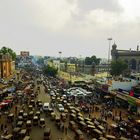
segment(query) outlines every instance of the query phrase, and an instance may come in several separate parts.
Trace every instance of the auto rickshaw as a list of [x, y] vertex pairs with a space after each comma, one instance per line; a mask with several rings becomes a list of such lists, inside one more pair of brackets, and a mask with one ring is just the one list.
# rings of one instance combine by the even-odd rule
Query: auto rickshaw
[[93, 129], [92, 136], [95, 138], [99, 139], [103, 134], [100, 130], [96, 129]]
[[103, 137], [100, 137], [99, 140], [109, 140]]
[[28, 117], [28, 114], [27, 113], [23, 113], [23, 117], [24, 121], [26, 121]]
[[17, 123], [17, 127], [21, 128], [23, 124], [23, 121], [18, 121]]
[[80, 113], [80, 109], [76, 107], [75, 110], [77, 113]]
[[87, 125], [87, 129], [86, 130], [87, 134], [91, 135], [90, 134], [94, 131], [92, 130], [95, 129], [95, 126], [93, 125]]
[[55, 121], [56, 126], [59, 128], [60, 128], [61, 120], [60, 122], [60, 117], [56, 116]]
[[22, 128], [16, 127], [13, 129], [12, 135], [13, 133], [13, 139], [18, 139], [19, 137], [19, 133], [21, 129]]
[[31, 140], [30, 136], [25, 136], [23, 140]]
[[50, 140], [51, 138], [51, 129], [49, 128], [45, 128], [44, 131], [44, 140]]
[[70, 113], [76, 114], [76, 112], [73, 108], [71, 111], [70, 109]]
[[23, 116], [23, 112], [25, 111], [21, 110], [20, 110], [18, 114], [18, 116]]
[[49, 117], [53, 111], [54, 112], [55, 111], [51, 108], [49, 108], [48, 111]]
[[34, 107], [35, 107], [35, 100], [30, 100], [30, 104]]
[[42, 108], [43, 104], [40, 102], [39, 102], [37, 107], [40, 108]]
[[32, 111], [33, 109], [33, 105], [29, 105], [28, 107], [29, 111]]
[[116, 137], [112, 135], [106, 135], [106, 138], [109, 140], [116, 140]]
[[38, 116], [34, 116], [33, 119], [33, 125], [38, 125], [38, 118], [39, 120]]
[[74, 121], [70, 121], [69, 124], [69, 128], [74, 131], [77, 130], [78, 127], [77, 126], [75, 122]]
[[78, 129], [78, 130], [75, 131], [75, 140], [84, 140], [84, 137], [82, 131]]
[[67, 109], [69, 109], [71, 105], [70, 103], [67, 103], [66, 106]]
[[31, 121], [32, 120], [27, 120], [26, 125], [27, 131], [30, 131], [31, 129], [31, 124], [32, 126]]
[[78, 122], [79, 129], [83, 131], [86, 131], [86, 127], [87, 127], [86, 123], [83, 121], [79, 121], [81, 122]]
[[43, 103], [42, 102], [41, 100], [37, 100], [36, 103], [37, 107], [39, 103]]
[[8, 115], [7, 122], [11, 123], [12, 121], [13, 123], [14, 118], [14, 114], [12, 113]]
[[54, 121], [56, 117], [56, 115], [53, 111], [51, 114], [51, 121]]
[[69, 106], [68, 110], [69, 108], [69, 112], [70, 110], [74, 110], [76, 108], [73, 106]]
[[35, 94], [32, 93], [31, 96], [32, 101], [35, 97]]
[[84, 118], [85, 122], [90, 121], [90, 123], [92, 119], [88, 118]]
[[77, 117], [77, 121], [76, 119], [77, 122], [84, 121], [84, 118], [82, 117]]
[[103, 126], [99, 125], [96, 127], [101, 131], [103, 132], [105, 129]]
[[13, 140], [13, 135], [11, 134], [7, 134], [9, 135], [4, 136], [3, 140]]
[[29, 120], [32, 120], [34, 113], [33, 111], [30, 111], [28, 115]]
[[26, 129], [22, 129], [19, 134], [21, 136], [19, 137], [23, 139], [26, 135], [27, 133], [27, 130]]
[[51, 103], [54, 103], [55, 101], [55, 96], [52, 96], [51, 99]]
[[128, 139], [124, 137], [120, 137], [120, 139], [118, 140], [128, 140]]
[[37, 117], [40, 118], [40, 111], [37, 111], [36, 114]]
[[64, 123], [66, 120], [66, 114], [65, 113], [61, 113], [61, 119]]
[[23, 117], [22, 116], [18, 116], [18, 121], [23, 121]]
[[45, 126], [45, 119], [44, 118], [40, 118], [40, 127], [44, 128]]
[[70, 113], [70, 120], [71, 120], [75, 121], [76, 119], [76, 115], [72, 113], [71, 115]]
[[87, 121], [86, 124], [89, 125], [94, 125], [94, 123], [90, 121]]
[[84, 116], [80, 113], [77, 113], [78, 118], [79, 117], [83, 117]]

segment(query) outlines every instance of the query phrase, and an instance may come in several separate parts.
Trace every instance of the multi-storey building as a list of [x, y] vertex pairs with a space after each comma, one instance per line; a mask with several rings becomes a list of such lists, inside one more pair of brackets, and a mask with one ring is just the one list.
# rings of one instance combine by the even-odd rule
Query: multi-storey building
[[124, 61], [128, 64], [128, 67], [130, 71], [139, 72], [140, 72], [140, 54], [139, 47], [138, 45], [136, 50], [130, 50], [132, 49], [126, 50], [121, 50], [117, 49], [117, 45], [114, 43], [112, 46], [111, 54], [112, 56], [112, 60], [115, 61], [119, 59], [123, 60]]
[[1, 78], [5, 78], [11, 75], [12, 73], [13, 68], [14, 70], [13, 66], [12, 61], [13, 63], [12, 58], [9, 54], [2, 55], [4, 54], [0, 54], [0, 76]]

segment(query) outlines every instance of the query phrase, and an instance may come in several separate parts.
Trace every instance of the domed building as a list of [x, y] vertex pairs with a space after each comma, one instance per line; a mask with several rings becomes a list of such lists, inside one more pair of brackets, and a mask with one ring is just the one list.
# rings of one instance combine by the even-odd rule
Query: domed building
[[120, 59], [124, 61], [128, 64], [129, 70], [133, 71], [134, 72], [140, 72], [140, 55], [139, 46], [137, 46], [137, 50], [130, 50], [132, 49], [128, 50], [121, 50], [117, 49], [117, 45], [114, 43], [112, 46], [111, 54], [112, 58], [112, 62], [113, 61]]

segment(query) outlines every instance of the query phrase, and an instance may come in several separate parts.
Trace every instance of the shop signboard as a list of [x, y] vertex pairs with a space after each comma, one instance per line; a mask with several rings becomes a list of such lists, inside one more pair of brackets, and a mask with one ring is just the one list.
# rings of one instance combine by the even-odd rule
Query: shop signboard
[[132, 98], [134, 97], [128, 96], [127, 99], [128, 103], [133, 106], [136, 106], [136, 99]]
[[127, 96], [126, 95], [119, 92], [118, 91], [116, 97], [117, 97], [123, 100], [127, 101]]

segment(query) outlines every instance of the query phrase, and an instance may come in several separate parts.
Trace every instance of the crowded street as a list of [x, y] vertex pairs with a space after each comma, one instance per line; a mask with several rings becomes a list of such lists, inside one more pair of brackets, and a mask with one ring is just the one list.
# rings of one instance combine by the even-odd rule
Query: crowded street
[[93, 138], [103, 140], [111, 140], [116, 139], [124, 140], [126, 139], [139, 140], [139, 125], [135, 123], [130, 120], [128, 112], [126, 110], [113, 106], [113, 101], [107, 95], [105, 101], [101, 103], [101, 98], [91, 91], [80, 87], [64, 86], [63, 82], [59, 78], [46, 77], [42, 74], [32, 75], [33, 73], [30, 74], [24, 71], [24, 72], [20, 74], [19, 79], [20, 81], [24, 81], [23, 85], [17, 87], [14, 94], [9, 93], [5, 93], [3, 99], [6, 103], [1, 109], [1, 115], [0, 119], [1, 125], [1, 139], [4, 140], [8, 139], [21, 140], [25, 140], [26, 136], [33, 140], [49, 139], [54, 140], [90, 140]]

